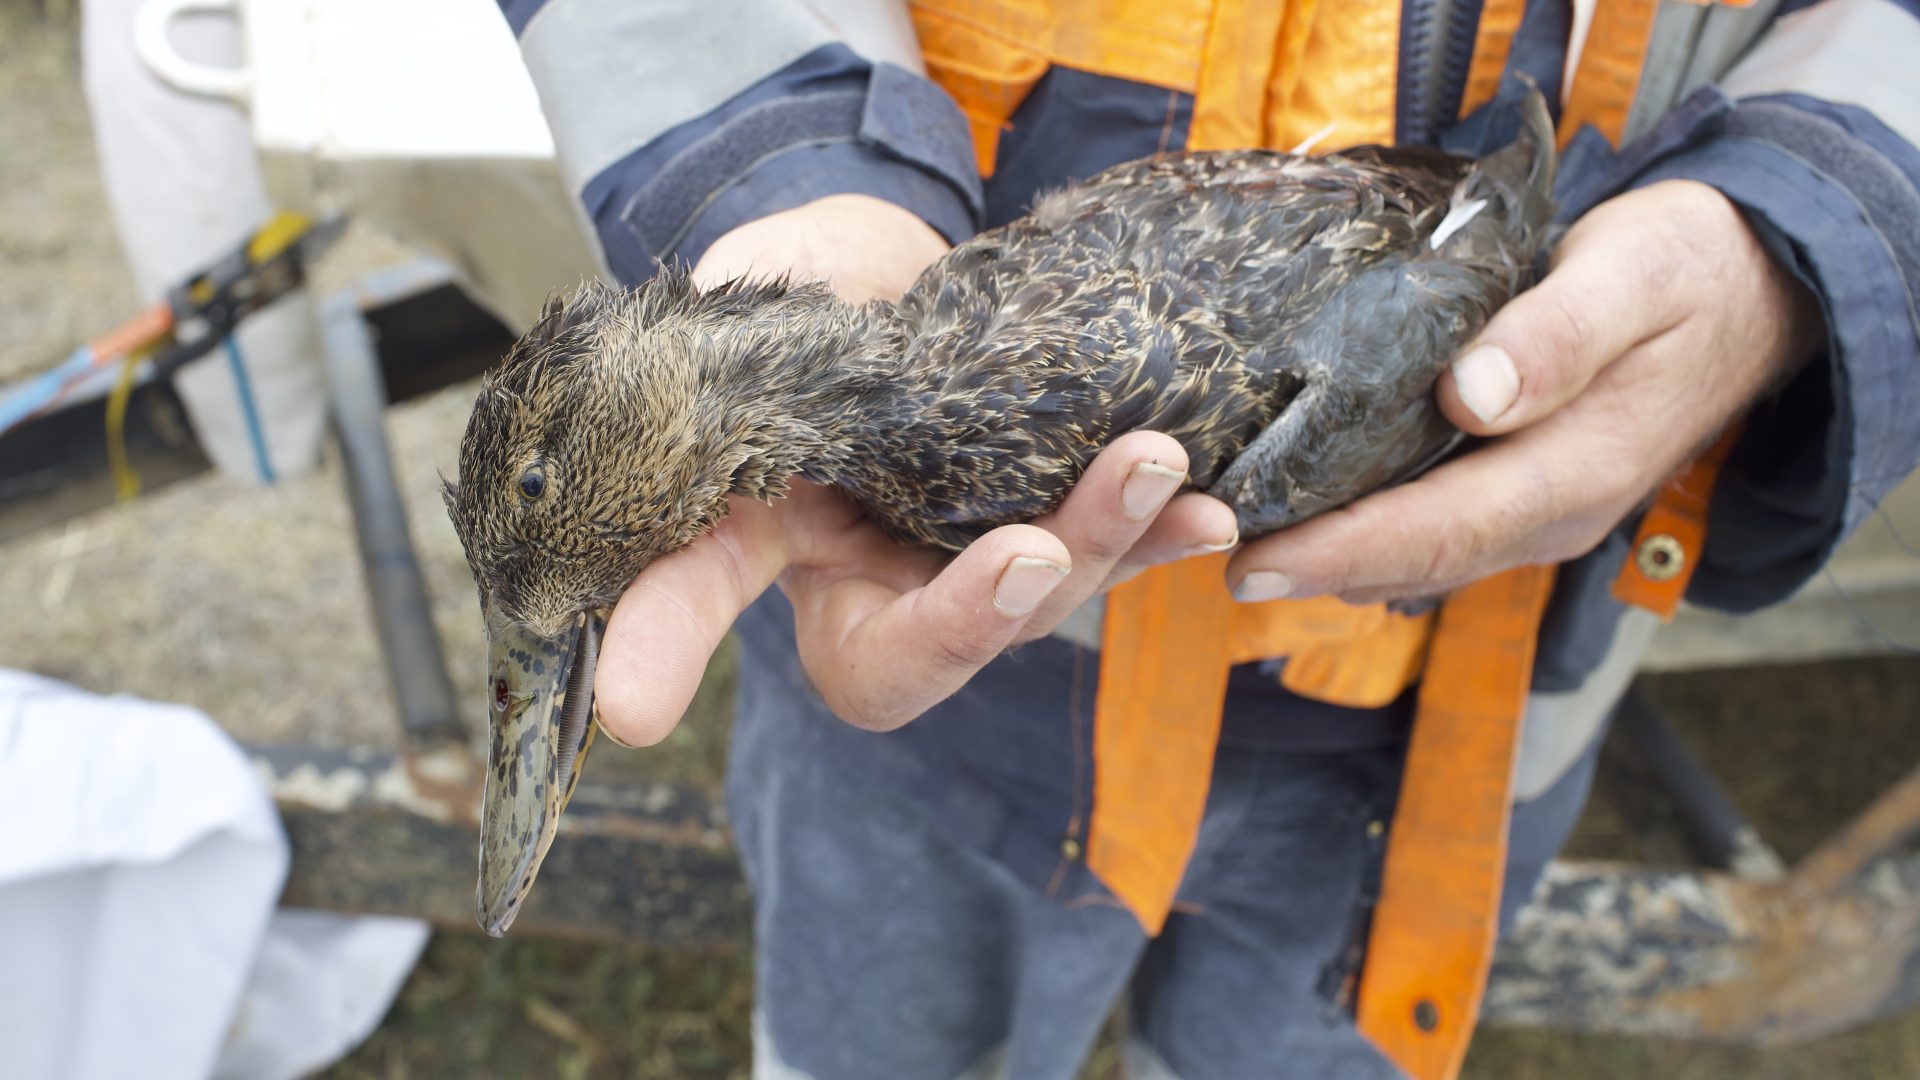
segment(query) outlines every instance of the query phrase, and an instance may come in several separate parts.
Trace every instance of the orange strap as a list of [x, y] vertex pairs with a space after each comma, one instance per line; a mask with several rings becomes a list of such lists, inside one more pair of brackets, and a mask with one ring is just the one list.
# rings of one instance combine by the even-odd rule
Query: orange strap
[[1614, 598], [1670, 620], [1680, 605], [1704, 547], [1709, 500], [1720, 469], [1742, 430], [1737, 424], [1665, 485], [1644, 517], [1627, 558], [1611, 589]]
[[1558, 136], [1563, 145], [1586, 124], [1593, 124], [1616, 148], [1620, 145], [1638, 88], [1647, 48], [1650, 44], [1659, 5], [1657, 0], [1609, 0], [1597, 4], [1579, 60], [1571, 93], [1565, 102]]
[[1444, 602], [1424, 679], [1360, 984], [1356, 1021], [1362, 1034], [1414, 1080], [1439, 1080], [1456, 1076], [1474, 1028], [1496, 937], [1520, 721], [1529, 689], [1535, 641], [1555, 572], [1551, 567], [1521, 567], [1465, 587]]
[[1330, 598], [1243, 605], [1234, 603], [1224, 583], [1225, 554], [1158, 567], [1108, 593], [1093, 735], [1095, 774], [1093, 810], [1086, 849], [1088, 865], [1150, 934], [1159, 932], [1171, 908], [1203, 817], [1231, 665], [1276, 656], [1289, 657], [1280, 682], [1296, 692], [1358, 708], [1389, 704], [1419, 677], [1433, 623], [1432, 615], [1412, 617], [1389, 614], [1383, 606], [1353, 607]]
[[1151, 934], [1160, 933], [1197, 837], [1206, 801], [1229, 675], [1225, 660], [1234, 603], [1224, 584], [1225, 554], [1184, 560], [1146, 573], [1108, 593], [1093, 733], [1095, 772], [1093, 812], [1086, 851], [1089, 867]]
[[1459, 116], [1463, 119], [1492, 100], [1497, 94], [1511, 48], [1512, 41], [1520, 26], [1526, 5], [1525, 0], [1484, 0], [1476, 33], [1476, 39], [1462, 97]]

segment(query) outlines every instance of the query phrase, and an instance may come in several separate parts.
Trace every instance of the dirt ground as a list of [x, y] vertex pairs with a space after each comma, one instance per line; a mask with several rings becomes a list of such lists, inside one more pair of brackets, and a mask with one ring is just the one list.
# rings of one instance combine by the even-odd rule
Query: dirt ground
[[[333, 467], [263, 492], [205, 477], [0, 547], [0, 664], [42, 671], [92, 689], [197, 704], [248, 740], [351, 744], [388, 742], [394, 723], [375, 654], [339, 478]], [[563, 1077], [717, 1078], [746, 1076], [749, 955], [694, 953], [439, 934], [380, 1031], [327, 1075], [338, 1078]], [[69, 4], [0, 0], [0, 380], [42, 367], [133, 308], [135, 300], [102, 204], [78, 81]], [[1802, 852], [1920, 754], [1920, 660], [1903, 658], [1645, 679], [1643, 686], [1710, 757], [1765, 834], [1789, 856]], [[1793, 1079], [1920, 1076], [1920, 1017], [1912, 1015], [1790, 1049], [1759, 1049], [1527, 1031], [1484, 1031], [1466, 1071], [1485, 1080], [1624, 1077]], [[390, 427], [454, 675], [478, 714], [479, 628], [470, 583], [435, 493], [438, 471], [448, 471], [472, 387], [459, 387], [393, 411]], [[1627, 751], [1610, 751], [1600, 788], [1574, 843], [1578, 853], [1660, 861], [1686, 858], [1664, 804]], [[604, 750], [594, 765], [639, 770], [691, 782], [716, 783], [724, 750], [725, 664], [692, 719], [664, 750], [615, 758]], [[391, 252], [365, 237], [352, 258], [377, 263]], [[1112, 1076], [1109, 1053], [1087, 1075]]]

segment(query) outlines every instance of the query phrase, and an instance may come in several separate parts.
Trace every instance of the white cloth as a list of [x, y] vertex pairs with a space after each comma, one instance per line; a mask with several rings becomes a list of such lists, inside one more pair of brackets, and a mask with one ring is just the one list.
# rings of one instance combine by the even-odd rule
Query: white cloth
[[378, 1022], [425, 942], [427, 927], [413, 921], [274, 911], [288, 867], [288, 846], [266, 789], [237, 746], [206, 715], [187, 707], [92, 695], [32, 674], [0, 670], [0, 972], [0, 1075], [14, 1080], [233, 1076], [261, 1080], [301, 1075], [342, 1055]]
[[221, 1080], [278, 1080], [304, 1076], [335, 1061], [372, 1034], [429, 938], [429, 926], [421, 920], [380, 917], [350, 917], [322, 912], [282, 909], [274, 914], [254, 964], [249, 983], [213, 1074]]

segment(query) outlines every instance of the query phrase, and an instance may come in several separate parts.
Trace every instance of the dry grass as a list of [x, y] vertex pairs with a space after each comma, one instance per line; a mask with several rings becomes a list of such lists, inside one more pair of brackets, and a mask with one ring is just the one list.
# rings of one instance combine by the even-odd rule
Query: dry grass
[[134, 295], [104, 203], [79, 83], [76, 36], [62, 19], [50, 21], [37, 17], [31, 6], [12, 0], [0, 4], [0, 255], [0, 382], [40, 369], [133, 310]]

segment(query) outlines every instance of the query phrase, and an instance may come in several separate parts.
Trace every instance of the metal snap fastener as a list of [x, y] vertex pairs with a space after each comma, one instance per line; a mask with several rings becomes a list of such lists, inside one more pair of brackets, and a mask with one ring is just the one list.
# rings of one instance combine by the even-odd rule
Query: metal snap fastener
[[1647, 537], [1639, 546], [1635, 556], [1637, 567], [1644, 576], [1653, 581], [1667, 581], [1681, 573], [1686, 563], [1686, 551], [1680, 540], [1669, 534], [1661, 533]]
[[1082, 856], [1082, 846], [1076, 838], [1068, 837], [1061, 842], [1061, 854], [1070, 861], [1076, 861]]
[[1416, 1002], [1413, 1011], [1413, 1018], [1416, 1025], [1422, 1032], [1431, 1033], [1439, 1026], [1439, 1013], [1436, 1004], [1428, 999], [1422, 999]]

